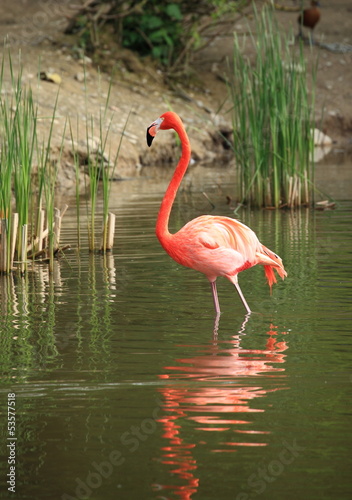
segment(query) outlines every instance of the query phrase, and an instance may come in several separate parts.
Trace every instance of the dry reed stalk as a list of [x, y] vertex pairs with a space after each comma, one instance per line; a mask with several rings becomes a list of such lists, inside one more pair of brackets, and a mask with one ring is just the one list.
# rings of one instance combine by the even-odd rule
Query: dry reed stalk
[[57, 252], [59, 249], [59, 245], [61, 232], [62, 220], [68, 208], [68, 204], [65, 204], [62, 210], [55, 209], [55, 217], [57, 216], [58, 216], [57, 223], [54, 222], [54, 252]]
[[107, 218], [103, 221], [102, 234], [100, 251], [104, 252], [112, 250], [113, 246], [115, 229], [115, 223], [116, 215], [111, 212], [109, 212]]
[[10, 267], [12, 270], [14, 258], [16, 246], [17, 233], [18, 231], [19, 217], [18, 213], [13, 213], [12, 215], [11, 230], [10, 253]]
[[296, 174], [293, 178], [293, 182], [292, 197], [292, 202], [291, 206], [294, 207], [296, 203], [297, 195], [297, 178]]
[[308, 172], [304, 171], [304, 191], [305, 193], [304, 200], [306, 204], [309, 204], [309, 197], [308, 180], [307, 173]]
[[[42, 230], [40, 234], [27, 246], [27, 253], [31, 252], [37, 256], [42, 254], [42, 252], [45, 247], [45, 240], [49, 234], [49, 228], [44, 229], [46, 230]], [[62, 210], [55, 208], [54, 224], [53, 225], [54, 230], [54, 234], [56, 238], [57, 246], [59, 242], [62, 223], [62, 219], [68, 208], [68, 204], [65, 204]], [[43, 209], [43, 214], [41, 215], [43, 222], [43, 229], [44, 227], [45, 213]], [[55, 217], [58, 212], [59, 216], [57, 219]], [[58, 226], [58, 230], [54, 228]], [[58, 249], [55, 244], [56, 251]]]
[[5, 274], [8, 270], [7, 269], [7, 230], [8, 232], [7, 226], [8, 222], [7, 219], [1, 219], [0, 224], [1, 243], [0, 248], [0, 272]]
[[62, 219], [61, 218], [61, 213], [59, 209], [55, 208], [54, 211], [54, 226], [53, 224], [54, 232], [54, 242], [53, 249], [54, 253], [58, 250], [59, 246], [61, 230], [61, 223]]
[[[38, 213], [37, 230], [37, 236], [35, 240], [35, 241], [37, 248], [36, 248], [39, 253], [43, 248], [44, 240], [43, 235], [44, 229], [45, 215], [45, 211], [41, 208]], [[35, 250], [35, 248], [32, 249]]]
[[297, 206], [300, 206], [302, 202], [302, 185], [301, 178], [297, 176]]
[[108, 216], [106, 217], [103, 216], [102, 230], [101, 237], [100, 251], [104, 252], [106, 250], [107, 232], [108, 220]]
[[293, 206], [292, 205], [292, 194], [293, 182], [293, 178], [291, 175], [289, 178], [289, 183], [288, 198], [288, 202], [287, 202], [289, 207]]
[[291, 205], [292, 207], [301, 205], [301, 192], [302, 188], [301, 184], [301, 180], [298, 175], [295, 175], [294, 178], [293, 182], [292, 197]]
[[108, 216], [107, 235], [106, 250], [112, 250], [114, 241], [115, 225], [116, 215], [111, 212], [109, 212]]
[[27, 266], [27, 244], [28, 228], [28, 224], [23, 224], [21, 230], [21, 243], [22, 241], [21, 250], [21, 257], [20, 262], [21, 260], [21, 267], [20, 265], [21, 270], [21, 274], [24, 274], [26, 270]]

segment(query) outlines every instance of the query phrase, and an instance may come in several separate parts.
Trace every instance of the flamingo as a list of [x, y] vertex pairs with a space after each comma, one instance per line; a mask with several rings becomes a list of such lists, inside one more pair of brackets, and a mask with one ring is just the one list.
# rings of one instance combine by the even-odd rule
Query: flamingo
[[163, 114], [147, 128], [147, 143], [150, 148], [154, 138], [159, 130], [174, 129], [178, 135], [182, 146], [182, 153], [171, 180], [163, 198], [156, 222], [156, 235], [165, 251], [178, 263], [203, 273], [210, 282], [216, 316], [220, 316], [220, 308], [216, 285], [217, 276], [223, 276], [233, 283], [248, 314], [252, 313], [238, 283], [238, 273], [259, 264], [263, 265], [269, 288], [276, 282], [274, 268], [282, 279], [287, 275], [280, 257], [260, 243], [255, 233], [248, 227], [237, 220], [228, 217], [205, 215], [196, 218], [192, 220], [174, 234], [170, 233], [168, 227], [170, 213], [179, 187], [190, 162], [191, 154], [191, 146], [183, 123], [177, 114], [169, 111]]

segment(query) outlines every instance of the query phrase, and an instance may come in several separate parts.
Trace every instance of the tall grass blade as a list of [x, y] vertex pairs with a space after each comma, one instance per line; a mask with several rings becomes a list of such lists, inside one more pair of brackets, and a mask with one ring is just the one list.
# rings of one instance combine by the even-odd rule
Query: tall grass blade
[[254, 206], [297, 206], [303, 203], [308, 204], [312, 199], [312, 189], [314, 182], [314, 168], [312, 156], [312, 146], [314, 123], [314, 113], [315, 74], [313, 68], [311, 91], [309, 95], [307, 88], [307, 69], [302, 47], [297, 52], [289, 45], [290, 35], [280, 35], [271, 7], [264, 7], [260, 13], [255, 9], [256, 25], [256, 38], [251, 31], [249, 39], [255, 50], [255, 60], [250, 62], [244, 54], [245, 38], [242, 47], [236, 34], [234, 41], [233, 75], [228, 85], [228, 90], [232, 105], [230, 110], [233, 124], [233, 149], [238, 169], [239, 194], [241, 202]]

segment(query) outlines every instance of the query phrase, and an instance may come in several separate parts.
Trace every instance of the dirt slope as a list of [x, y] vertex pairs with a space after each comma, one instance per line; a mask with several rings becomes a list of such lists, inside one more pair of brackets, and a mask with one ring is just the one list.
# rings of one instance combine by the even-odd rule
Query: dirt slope
[[[117, 175], [124, 177], [138, 175], [143, 167], [164, 160], [173, 160], [172, 136], [164, 133], [158, 140], [158, 148], [148, 150], [145, 143], [145, 129], [148, 124], [171, 106], [179, 113], [188, 126], [193, 146], [194, 158], [207, 164], [225, 153], [220, 142], [215, 144], [216, 129], [224, 125], [214, 118], [214, 113], [223, 101], [226, 89], [222, 79], [226, 66], [226, 57], [231, 57], [232, 37], [233, 28], [240, 32], [244, 30], [245, 24], [244, 20], [227, 29], [205, 52], [200, 54], [195, 66], [200, 84], [193, 89], [186, 89], [187, 96], [178, 94], [162, 85], [160, 75], [151, 67], [146, 69], [139, 61], [123, 51], [110, 54], [112, 68], [119, 60], [124, 71], [119, 71], [114, 78], [106, 122], [106, 128], [112, 116], [109, 147], [112, 153], [117, 150], [122, 130], [128, 117], [128, 122], [120, 157]], [[109, 88], [109, 78], [107, 74], [101, 74], [88, 63], [86, 88], [82, 80], [83, 66], [72, 56], [72, 47], [65, 47], [66, 42], [62, 32], [72, 11], [69, 0], [22, 0], [5, 6], [0, 2], [0, 38], [7, 38], [14, 64], [18, 65], [18, 51], [21, 50], [21, 60], [24, 66], [22, 82], [31, 85], [38, 100], [40, 117], [39, 126], [44, 136], [48, 129], [48, 118], [52, 114], [58, 89], [55, 83], [37, 80], [38, 70], [58, 74], [62, 80], [60, 88], [52, 145], [59, 146], [64, 133], [65, 158], [60, 182], [67, 190], [74, 185], [74, 172], [70, 153], [72, 145], [66, 117], [70, 118], [75, 138], [75, 148], [84, 152], [86, 148], [86, 116], [93, 116], [94, 128], [91, 149], [95, 147], [99, 138], [99, 116], [104, 108]], [[325, 113], [323, 126], [326, 132], [344, 148], [352, 144], [352, 53], [335, 53], [313, 47], [312, 51], [307, 47], [307, 58], [311, 59], [319, 51], [319, 67], [317, 83], [317, 114], [324, 104]], [[316, 30], [316, 39], [352, 45], [352, 6], [350, 0], [340, 0], [326, 5], [322, 12], [322, 18]], [[282, 29], [287, 31], [291, 25], [296, 30], [297, 13], [278, 11], [277, 16]], [[285, 4], [293, 6], [295, 2], [287, 0]], [[5, 84], [2, 92], [6, 92], [9, 87]], [[6, 69], [7, 80], [10, 75]]]

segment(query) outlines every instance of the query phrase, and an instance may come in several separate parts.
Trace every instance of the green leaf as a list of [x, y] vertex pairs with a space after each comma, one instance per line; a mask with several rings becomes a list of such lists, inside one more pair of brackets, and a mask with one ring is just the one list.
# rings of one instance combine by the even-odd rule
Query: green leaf
[[179, 21], [181, 21], [183, 18], [181, 11], [178, 4], [170, 4], [166, 6], [165, 11], [169, 17], [170, 17]]
[[163, 50], [160, 46], [156, 46], [152, 48], [152, 54], [154, 58], [159, 59], [161, 58], [163, 51]]
[[150, 39], [153, 44], [163, 45], [168, 44], [166, 45], [173, 46], [174, 44], [172, 38], [169, 37], [166, 29], [162, 28], [162, 29], [156, 31], [151, 34], [150, 35]]
[[148, 29], [154, 29], [158, 28], [163, 25], [163, 22], [161, 18], [156, 16], [152, 16], [144, 15], [142, 19], [142, 25], [143, 25]]

